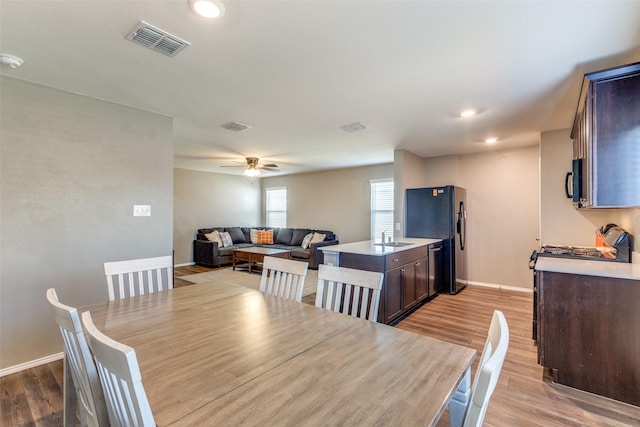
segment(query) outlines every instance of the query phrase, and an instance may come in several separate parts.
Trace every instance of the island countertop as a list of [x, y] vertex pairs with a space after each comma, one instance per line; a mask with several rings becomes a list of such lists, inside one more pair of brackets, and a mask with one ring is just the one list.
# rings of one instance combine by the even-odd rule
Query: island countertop
[[323, 251], [325, 255], [329, 253], [333, 254], [342, 253], [360, 254], [364, 255], [383, 256], [412, 249], [423, 246], [427, 246], [431, 244], [442, 242], [442, 239], [410, 238], [400, 238], [396, 241], [410, 243], [409, 245], [401, 246], [391, 246], [376, 244], [371, 240], [326, 246], [318, 249]]

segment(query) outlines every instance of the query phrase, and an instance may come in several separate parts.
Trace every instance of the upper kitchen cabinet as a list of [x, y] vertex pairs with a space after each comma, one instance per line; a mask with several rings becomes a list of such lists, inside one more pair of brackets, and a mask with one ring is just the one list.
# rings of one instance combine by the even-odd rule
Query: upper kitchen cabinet
[[567, 190], [567, 196], [572, 198], [577, 208], [612, 208], [640, 206], [640, 63], [632, 64], [596, 72], [585, 74], [571, 136], [574, 142], [574, 158], [572, 172], [567, 175], [566, 187], [569, 187], [569, 176], [573, 174], [573, 196]]

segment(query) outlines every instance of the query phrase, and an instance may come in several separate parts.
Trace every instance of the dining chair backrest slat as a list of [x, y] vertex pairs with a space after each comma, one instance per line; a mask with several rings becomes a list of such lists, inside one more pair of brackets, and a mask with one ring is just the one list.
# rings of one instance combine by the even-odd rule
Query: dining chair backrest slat
[[[58, 325], [63, 339], [65, 354], [65, 368], [70, 370], [71, 376], [79, 405], [81, 425], [95, 427], [108, 425], [108, 414], [99, 378], [93, 358], [85, 338], [77, 309], [61, 303], [58, 298], [54, 287], [46, 291], [46, 296], [54, 315], [55, 320]], [[74, 418], [76, 414], [64, 414]]]
[[109, 300], [122, 299], [134, 296], [157, 292], [173, 288], [173, 260], [172, 256], [164, 256], [160, 257], [110, 262], [104, 263], [104, 270], [108, 286]]
[[315, 306], [373, 321], [377, 321], [380, 296], [384, 275], [381, 273], [320, 264], [318, 268], [318, 281]]
[[94, 356], [107, 406], [108, 413], [111, 426], [118, 427], [141, 426], [156, 426], [143, 384], [140, 370], [134, 349], [110, 338], [99, 331], [93, 322], [90, 312], [82, 312], [82, 322], [88, 337], [89, 346]]
[[308, 267], [308, 263], [299, 261], [291, 260], [275, 257], [265, 256], [263, 262], [263, 269], [260, 284], [260, 291], [265, 293], [291, 299], [301, 303]]
[[490, 398], [497, 384], [509, 344], [509, 329], [504, 314], [498, 310], [494, 310], [487, 339], [483, 350], [471, 391], [471, 398], [464, 418], [463, 427], [481, 427], [484, 419]]

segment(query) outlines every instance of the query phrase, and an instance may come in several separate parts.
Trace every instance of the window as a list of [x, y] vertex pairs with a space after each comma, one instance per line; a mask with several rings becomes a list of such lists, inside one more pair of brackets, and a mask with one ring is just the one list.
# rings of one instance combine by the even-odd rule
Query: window
[[383, 231], [386, 236], [392, 236], [394, 228], [394, 183], [392, 179], [386, 179], [382, 180], [371, 180], [371, 240], [376, 241], [381, 241]]
[[271, 227], [284, 228], [286, 227], [287, 205], [286, 188], [266, 188], [266, 226]]

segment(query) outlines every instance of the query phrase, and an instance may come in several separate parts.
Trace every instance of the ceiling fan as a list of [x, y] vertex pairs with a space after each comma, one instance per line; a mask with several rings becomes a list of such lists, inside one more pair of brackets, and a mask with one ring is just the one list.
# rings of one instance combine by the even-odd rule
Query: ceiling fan
[[255, 157], [246, 157], [246, 165], [232, 166], [220, 166], [223, 167], [244, 167], [245, 169], [244, 174], [251, 177], [259, 176], [261, 170], [264, 170], [272, 172], [279, 172], [278, 165], [272, 163], [268, 164], [259, 164], [259, 158]]

